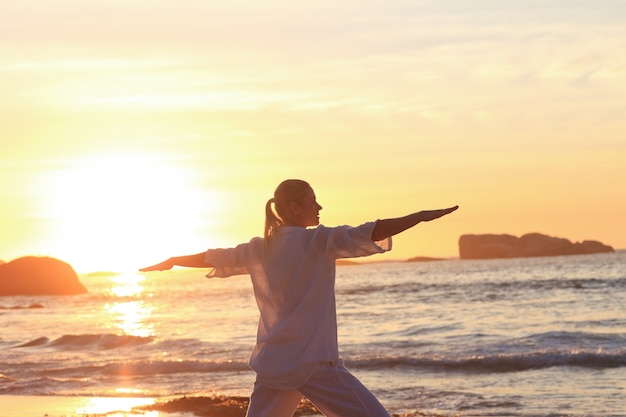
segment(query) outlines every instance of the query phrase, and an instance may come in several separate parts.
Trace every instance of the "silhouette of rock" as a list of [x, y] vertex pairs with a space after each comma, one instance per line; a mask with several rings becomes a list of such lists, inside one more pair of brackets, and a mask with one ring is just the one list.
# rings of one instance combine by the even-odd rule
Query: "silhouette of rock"
[[70, 265], [57, 259], [48, 257], [23, 257], [4, 264], [0, 264], [0, 296], [25, 295], [69, 295], [87, 293], [86, 288], [80, 282], [76, 273]]
[[406, 262], [423, 262], [440, 261], [445, 259], [443, 258], [438, 258], [430, 257], [418, 256], [406, 260]]
[[506, 234], [481, 234], [477, 235], [471, 234], [462, 235], [459, 240], [459, 251], [461, 259], [480, 259], [526, 257], [584, 254], [614, 252], [612, 247], [597, 241], [587, 241], [573, 243], [567, 239], [548, 236], [538, 233], [531, 233], [518, 237]]

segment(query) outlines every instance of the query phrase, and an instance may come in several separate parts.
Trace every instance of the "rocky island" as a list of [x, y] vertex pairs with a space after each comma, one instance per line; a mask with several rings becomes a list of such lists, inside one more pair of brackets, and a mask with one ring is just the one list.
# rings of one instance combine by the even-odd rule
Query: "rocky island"
[[30, 256], [16, 259], [7, 263], [0, 263], [0, 296], [29, 295], [70, 295], [87, 293], [86, 289], [80, 281], [74, 269], [67, 263], [51, 257], [34, 257]]
[[574, 243], [564, 238], [553, 237], [538, 233], [531, 233], [518, 237], [507, 234], [466, 234], [461, 236], [459, 240], [459, 249], [460, 259], [480, 259], [551, 256], [615, 252], [612, 247], [594, 240], [588, 240]]

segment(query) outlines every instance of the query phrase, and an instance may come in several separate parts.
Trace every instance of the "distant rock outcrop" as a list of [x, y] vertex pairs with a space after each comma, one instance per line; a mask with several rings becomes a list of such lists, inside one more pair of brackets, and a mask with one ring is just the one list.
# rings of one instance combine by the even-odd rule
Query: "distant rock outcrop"
[[613, 248], [597, 241], [589, 240], [573, 243], [567, 239], [548, 236], [538, 233], [531, 233], [518, 237], [506, 234], [481, 234], [477, 235], [471, 234], [462, 235], [459, 240], [459, 251], [461, 259], [479, 259], [550, 256], [614, 252]]
[[406, 260], [406, 262], [422, 262], [441, 261], [445, 259], [443, 258], [437, 258], [431, 257], [417, 256], [419, 257], [414, 257]]
[[0, 264], [0, 296], [27, 295], [69, 295], [87, 293], [86, 288], [80, 282], [76, 273], [70, 265], [57, 259], [48, 257], [23, 257], [4, 264]]

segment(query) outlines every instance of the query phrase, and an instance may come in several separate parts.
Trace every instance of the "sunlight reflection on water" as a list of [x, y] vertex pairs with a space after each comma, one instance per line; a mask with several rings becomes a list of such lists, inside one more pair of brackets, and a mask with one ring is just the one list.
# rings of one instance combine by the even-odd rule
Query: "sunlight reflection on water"
[[142, 337], [149, 337], [155, 335], [154, 327], [150, 320], [153, 308], [151, 304], [141, 299], [128, 300], [128, 298], [145, 297], [151, 298], [151, 294], [144, 295], [145, 290], [142, 284], [145, 279], [144, 276], [137, 274], [122, 274], [111, 277], [111, 280], [114, 285], [110, 290], [113, 295], [124, 300], [117, 301], [105, 304], [104, 308], [107, 314], [111, 316], [112, 320], [113, 326], [121, 330], [127, 335]]
[[155, 403], [154, 399], [148, 398], [131, 398], [97, 397], [88, 399], [86, 404], [77, 408], [76, 415], [96, 415], [119, 416], [129, 417], [133, 416], [158, 417], [159, 413], [155, 411], [151, 412], [133, 412], [133, 409], [143, 406], [152, 405]]
[[131, 273], [112, 276], [111, 280], [114, 284], [110, 291], [116, 296], [122, 297], [140, 296], [144, 291], [143, 282], [147, 278], [139, 274]]

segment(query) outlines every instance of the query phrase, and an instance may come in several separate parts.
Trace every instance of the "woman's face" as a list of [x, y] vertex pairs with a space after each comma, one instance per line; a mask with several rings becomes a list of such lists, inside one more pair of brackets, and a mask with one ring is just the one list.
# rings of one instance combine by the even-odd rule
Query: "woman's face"
[[319, 212], [323, 207], [317, 203], [315, 194], [313, 190], [309, 189], [304, 197], [292, 205], [292, 210], [297, 224], [294, 225], [304, 227], [315, 226], [319, 225]]

